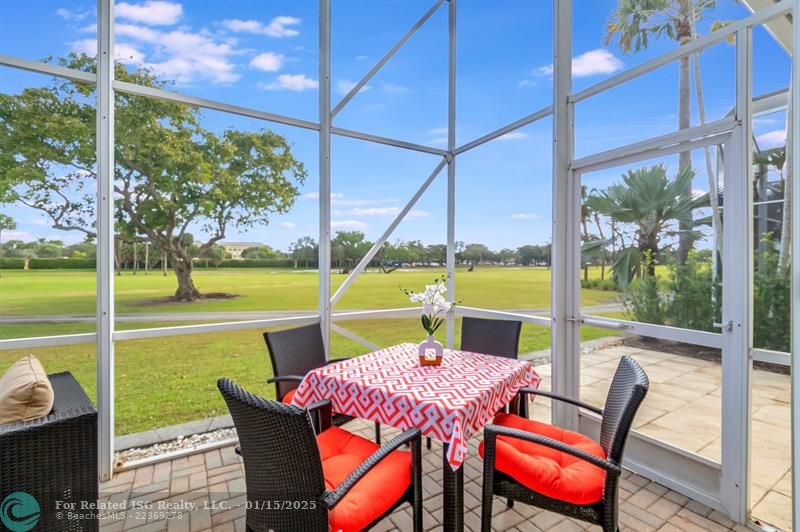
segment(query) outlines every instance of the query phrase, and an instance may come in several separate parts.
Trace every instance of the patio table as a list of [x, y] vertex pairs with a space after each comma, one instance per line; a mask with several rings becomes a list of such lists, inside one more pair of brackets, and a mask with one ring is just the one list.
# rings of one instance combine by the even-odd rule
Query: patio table
[[480, 432], [499, 410], [512, 401], [520, 388], [531, 385], [538, 386], [540, 378], [531, 364], [526, 361], [455, 350], [445, 350], [442, 365], [437, 367], [419, 365], [416, 344], [404, 343], [315, 369], [308, 373], [298, 387], [291, 402], [299, 407], [326, 399], [330, 400], [334, 411], [402, 429], [416, 427], [425, 435], [443, 443], [443, 485], [444, 495], [443, 522], [445, 530], [463, 530], [463, 463], [467, 455], [468, 440]]

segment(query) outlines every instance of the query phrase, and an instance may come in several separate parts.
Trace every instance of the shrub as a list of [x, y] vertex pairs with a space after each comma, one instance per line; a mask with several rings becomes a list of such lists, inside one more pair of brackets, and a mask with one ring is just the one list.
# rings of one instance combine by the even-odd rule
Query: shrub
[[691, 251], [683, 264], [673, 260], [668, 266], [669, 274], [664, 285], [664, 290], [667, 296], [665, 308], [668, 323], [674, 326], [689, 329], [713, 332], [719, 332], [719, 329], [714, 327], [713, 322], [721, 322], [721, 288], [720, 277], [712, 275], [712, 265], [710, 260], [702, 260], [696, 251]]
[[96, 265], [96, 259], [92, 258], [53, 258], [49, 259], [37, 258], [31, 258], [29, 261], [29, 269], [95, 269]]
[[0, 269], [23, 269], [24, 267], [25, 259], [21, 258], [0, 258]]
[[617, 290], [616, 284], [614, 283], [612, 279], [581, 279], [581, 288], [590, 289], [594, 289], [606, 291], [610, 291]]
[[[695, 330], [721, 332], [713, 323], [721, 321], [721, 310], [722, 298], [720, 276], [712, 276], [712, 264], [710, 259], [702, 257], [699, 253], [691, 252], [685, 263], [671, 262], [667, 265], [667, 275], [660, 277], [650, 275], [632, 282], [623, 295], [624, 306], [631, 319], [645, 323], [660, 324]], [[790, 351], [790, 321], [791, 309], [789, 268], [781, 267], [777, 251], [769, 244], [766, 250], [756, 255], [756, 268], [753, 279], [753, 330], [755, 347], [779, 351]]]
[[[274, 259], [244, 259], [240, 260], [228, 259], [220, 261], [219, 266], [215, 266], [209, 259], [208, 268], [292, 268], [296, 265], [293, 259], [287, 259], [278, 258]], [[201, 258], [194, 261], [194, 268], [201, 269], [206, 267], [206, 261]]]
[[791, 313], [790, 268], [781, 267], [779, 255], [770, 242], [767, 241], [766, 250], [756, 255], [756, 269], [753, 279], [753, 319], [754, 347], [779, 351], [790, 351], [790, 319]]
[[646, 275], [644, 278], [638, 279], [630, 283], [624, 294], [624, 307], [634, 321], [655, 324], [664, 324], [665, 310], [661, 300], [658, 279], [655, 275]]

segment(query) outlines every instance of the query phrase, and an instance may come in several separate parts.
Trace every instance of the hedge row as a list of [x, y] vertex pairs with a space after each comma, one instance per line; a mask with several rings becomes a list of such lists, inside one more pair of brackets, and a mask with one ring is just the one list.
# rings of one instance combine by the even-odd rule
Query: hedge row
[[[207, 268], [284, 268], [293, 268], [296, 262], [292, 259], [243, 259], [241, 260], [227, 259], [221, 261], [218, 265], [214, 265], [209, 259]], [[195, 268], [206, 268], [206, 263], [205, 259], [200, 258], [195, 260], [194, 265]], [[301, 266], [305, 263], [301, 262], [298, 266]], [[315, 264], [310, 266], [316, 267]]]
[[[28, 265], [28, 269], [94, 269], [96, 264], [95, 258], [53, 258], [49, 259], [35, 258], [27, 259]], [[0, 258], [0, 269], [24, 269], [26, 260], [22, 258]]]
[[[95, 269], [96, 263], [95, 258], [54, 258], [50, 259], [30, 258], [28, 262], [28, 269]], [[217, 267], [209, 261], [208, 268], [292, 268], [296, 265], [294, 259], [274, 259], [232, 260], [223, 260]], [[25, 269], [25, 259], [20, 258], [0, 258], [0, 269]], [[195, 269], [202, 269], [206, 267], [206, 260], [197, 258], [194, 265]], [[300, 261], [297, 267], [306, 268], [316, 268], [316, 262], [309, 262], [307, 267], [305, 261]], [[140, 263], [140, 269], [143, 269], [143, 263]], [[131, 269], [129, 263], [125, 269]]]

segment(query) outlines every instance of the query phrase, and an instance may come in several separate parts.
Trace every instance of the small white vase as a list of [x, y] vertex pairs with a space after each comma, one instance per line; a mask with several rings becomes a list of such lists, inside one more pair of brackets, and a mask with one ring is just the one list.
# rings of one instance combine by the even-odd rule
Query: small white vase
[[433, 336], [429, 335], [426, 340], [419, 344], [418, 349], [418, 354], [421, 365], [440, 365], [443, 357], [443, 347], [441, 343], [435, 340]]

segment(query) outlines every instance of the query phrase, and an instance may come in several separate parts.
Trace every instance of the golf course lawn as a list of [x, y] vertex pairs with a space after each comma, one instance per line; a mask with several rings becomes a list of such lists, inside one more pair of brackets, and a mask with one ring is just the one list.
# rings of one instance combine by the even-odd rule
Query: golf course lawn
[[[227, 413], [215, 386], [216, 379], [226, 375], [266, 398], [274, 395], [274, 386], [264, 384], [272, 372], [260, 329], [119, 341], [115, 347], [116, 414], [117, 434], [126, 434]], [[261, 310], [314, 309], [316, 298], [316, 272], [230, 269], [198, 272], [195, 280], [202, 291], [224, 291], [244, 295], [238, 299], [178, 305], [144, 305], [141, 301], [166, 296], [174, 289], [174, 279], [154, 274], [116, 277], [119, 313]], [[0, 280], [0, 315], [94, 314], [94, 272], [54, 271], [3, 271]], [[494, 308], [541, 308], [549, 306], [549, 271], [541, 269], [479, 269], [457, 273], [458, 293], [461, 304]], [[409, 306], [398, 285], [414, 289], [431, 282], [438, 272], [429, 270], [387, 274], [363, 274], [337, 308], [383, 308]], [[41, 359], [48, 373], [71, 371], [93, 398], [95, 391], [95, 347], [93, 343], [54, 347], [0, 351], [0, 373], [20, 357], [31, 352]], [[424, 334], [417, 319], [375, 319], [340, 322], [349, 330], [379, 345], [421, 341]], [[94, 331], [94, 323], [1, 324], [0, 334], [3, 339]], [[519, 351], [528, 352], [549, 348], [550, 328], [525, 324]], [[337, 358], [364, 354], [368, 349], [334, 333], [332, 337], [332, 355]], [[156, 322], [119, 322], [117, 329], [136, 329], [191, 324], [200, 321]], [[601, 304], [615, 301], [616, 293], [584, 290], [582, 296], [583, 304]], [[583, 341], [610, 335], [610, 331], [583, 326], [581, 335]], [[345, 276], [336, 274], [334, 286], [338, 286]], [[457, 319], [456, 339], [461, 325]], [[443, 341], [444, 327], [438, 333]]]
[[[200, 292], [222, 292], [240, 296], [233, 299], [211, 300], [182, 304], [163, 304], [156, 301], [174, 294], [176, 282], [172, 272], [165, 277], [158, 272], [132, 274], [127, 272], [115, 277], [116, 313], [164, 313], [317, 309], [317, 271], [304, 270], [227, 268], [223, 269], [196, 269], [193, 278]], [[95, 272], [68, 270], [1, 270], [0, 275], [0, 316], [81, 315], [95, 315]], [[490, 308], [549, 308], [550, 288], [550, 270], [546, 268], [521, 267], [493, 268], [480, 266], [471, 272], [460, 268], [456, 273], [457, 300], [463, 305]], [[360, 275], [338, 303], [336, 309], [396, 308], [410, 305], [399, 288], [421, 289], [443, 275], [444, 270], [431, 268], [385, 274], [371, 270]], [[599, 290], [582, 290], [582, 305], [595, 305], [613, 301], [616, 293]], [[347, 276], [335, 272], [331, 277], [332, 291], [336, 290]], [[591, 275], [599, 275], [599, 270], [592, 270]]]

